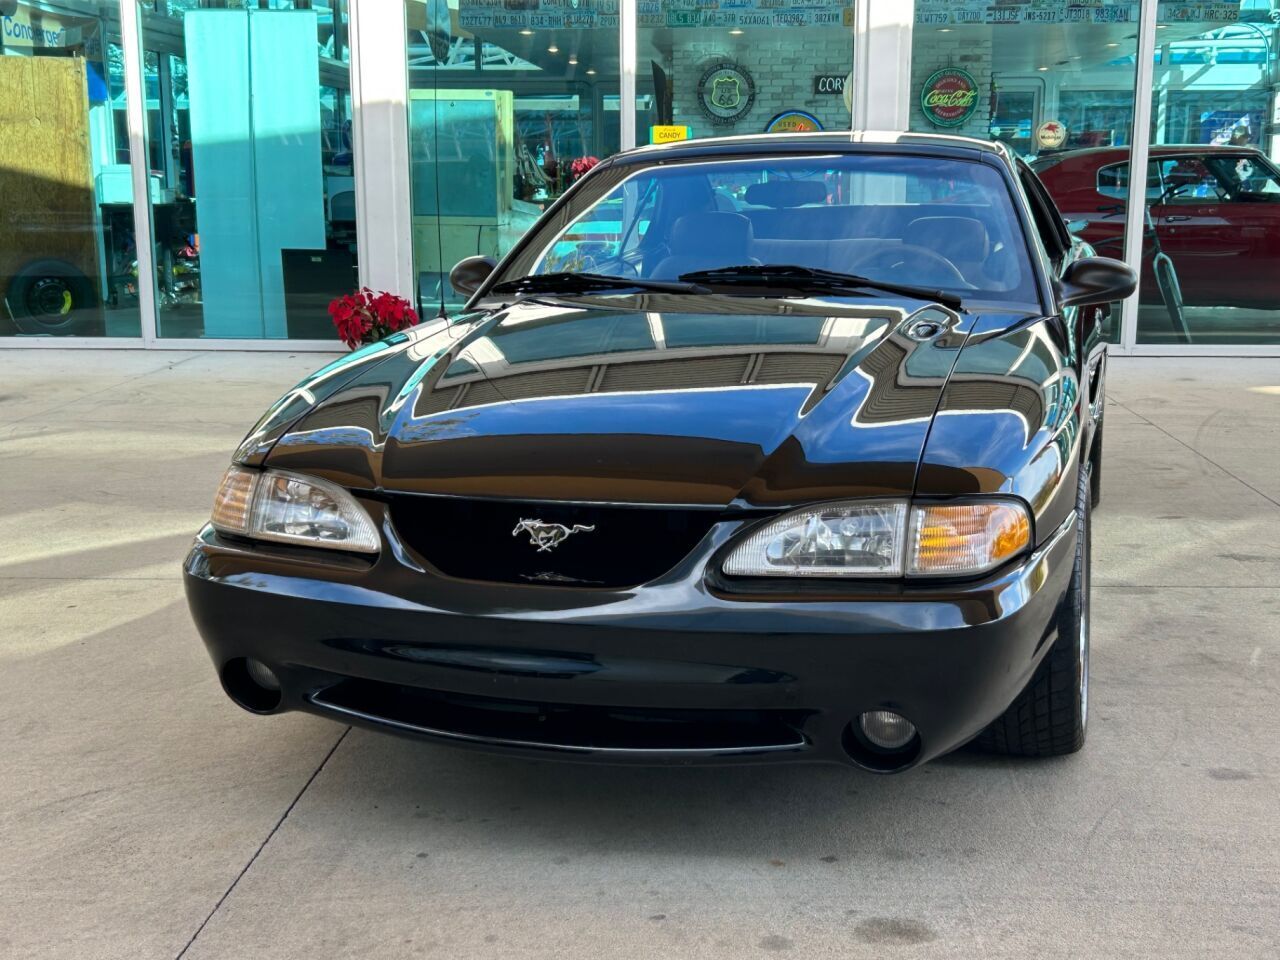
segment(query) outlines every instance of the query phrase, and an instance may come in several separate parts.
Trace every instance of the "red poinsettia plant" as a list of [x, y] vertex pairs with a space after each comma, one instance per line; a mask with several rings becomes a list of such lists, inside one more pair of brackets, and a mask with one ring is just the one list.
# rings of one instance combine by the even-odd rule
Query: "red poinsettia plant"
[[373, 343], [395, 332], [419, 324], [419, 317], [408, 300], [385, 291], [376, 293], [366, 286], [353, 293], [334, 299], [329, 305], [328, 310], [340, 338], [352, 351], [365, 344]]
[[571, 181], [575, 181], [588, 172], [600, 162], [599, 158], [592, 156], [585, 156], [574, 159], [570, 165], [570, 173]]

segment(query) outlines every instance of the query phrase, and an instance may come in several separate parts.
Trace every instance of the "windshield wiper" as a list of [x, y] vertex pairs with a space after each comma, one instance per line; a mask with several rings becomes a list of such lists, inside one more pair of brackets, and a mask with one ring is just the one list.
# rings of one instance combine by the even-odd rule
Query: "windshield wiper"
[[713, 287], [720, 285], [754, 285], [764, 287], [785, 287], [804, 291], [821, 292], [868, 289], [934, 302], [955, 309], [962, 308], [963, 301], [958, 295], [940, 290], [878, 280], [853, 274], [795, 265], [740, 265], [680, 274], [680, 281], [705, 284]]
[[581, 294], [601, 291], [628, 290], [680, 294], [701, 294], [709, 292], [707, 288], [691, 282], [663, 281], [624, 277], [586, 272], [555, 272], [530, 275], [496, 284], [489, 292], [500, 294]]

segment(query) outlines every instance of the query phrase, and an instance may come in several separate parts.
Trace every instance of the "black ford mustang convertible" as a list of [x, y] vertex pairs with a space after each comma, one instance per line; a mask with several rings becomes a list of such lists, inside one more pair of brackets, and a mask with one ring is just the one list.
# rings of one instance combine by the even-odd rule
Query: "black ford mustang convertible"
[[318, 371], [276, 402], [239, 447], [184, 568], [189, 605], [229, 697], [257, 714], [300, 709], [362, 726], [493, 751], [622, 762], [837, 760], [878, 772], [900, 771], [967, 743], [1007, 754], [1060, 755], [1080, 748], [1087, 723], [1091, 506], [1098, 501], [1105, 361], [1099, 327], [1109, 303], [1133, 292], [1135, 275], [1072, 237], [1033, 172], [998, 146], [974, 140], [916, 135], [820, 135], [699, 141], [632, 151], [608, 159], [571, 188], [500, 263], [472, 257], [453, 269], [452, 285], [471, 297], [463, 314], [395, 335]]

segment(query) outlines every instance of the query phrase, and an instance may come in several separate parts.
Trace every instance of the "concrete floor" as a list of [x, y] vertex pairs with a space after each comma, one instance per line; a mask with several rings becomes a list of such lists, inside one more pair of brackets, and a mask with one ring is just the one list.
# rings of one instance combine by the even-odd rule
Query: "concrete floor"
[[1280, 360], [1112, 360], [1103, 506], [1097, 515], [1091, 733], [1086, 751], [1067, 760], [1014, 762], [961, 753], [904, 776], [882, 779], [841, 768], [650, 770], [569, 766], [488, 758], [380, 736], [293, 714], [264, 720], [239, 711], [222, 694], [184, 607], [178, 565], [234, 444], [271, 399], [323, 360], [315, 355], [5, 350], [0, 366], [0, 958], [495, 957], [509, 958], [802, 957], [1278, 957], [1280, 945]]

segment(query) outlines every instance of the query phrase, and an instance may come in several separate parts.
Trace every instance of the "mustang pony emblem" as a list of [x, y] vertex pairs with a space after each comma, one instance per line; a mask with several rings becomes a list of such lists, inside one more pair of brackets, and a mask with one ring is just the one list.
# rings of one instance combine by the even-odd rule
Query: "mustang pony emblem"
[[517, 536], [522, 532], [528, 533], [531, 543], [537, 547], [539, 552], [548, 552], [575, 533], [594, 531], [595, 526], [576, 524], [571, 528], [561, 524], [547, 523], [540, 520], [522, 518], [512, 532], [512, 536]]

